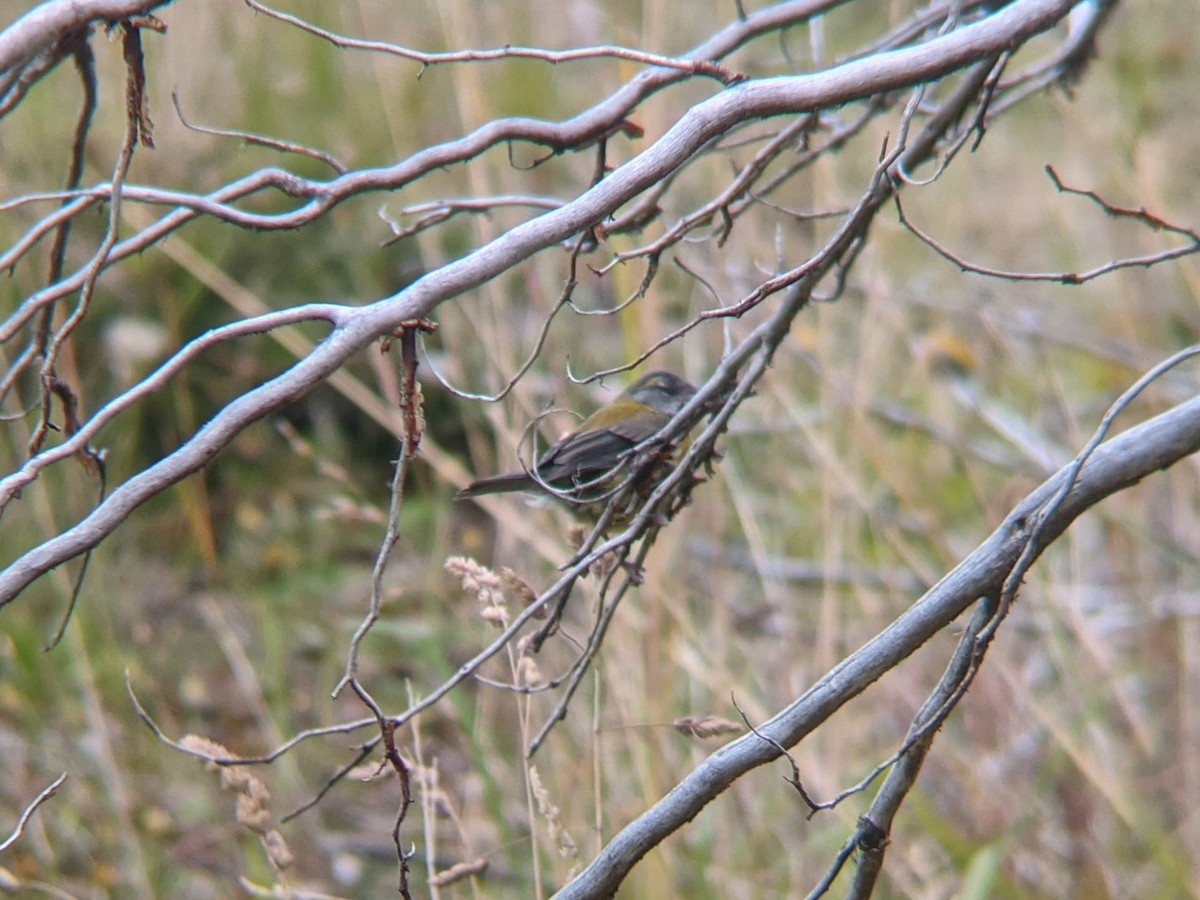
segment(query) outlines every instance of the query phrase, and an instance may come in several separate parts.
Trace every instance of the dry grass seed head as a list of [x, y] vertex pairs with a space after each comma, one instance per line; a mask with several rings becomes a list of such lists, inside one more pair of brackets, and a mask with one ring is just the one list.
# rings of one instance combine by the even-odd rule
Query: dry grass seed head
[[215, 741], [195, 735], [187, 735], [179, 742], [186, 750], [204, 755], [206, 768], [217, 771], [222, 789], [236, 794], [236, 819], [238, 823], [259, 835], [262, 845], [273, 865], [281, 870], [293, 864], [294, 858], [281, 833], [268, 827], [271, 819], [269, 807], [270, 793], [265, 783], [247, 766], [238, 764], [222, 766], [215, 763], [213, 759], [227, 759], [235, 756], [227, 748]]
[[531, 788], [538, 807], [538, 811], [546, 820], [550, 837], [555, 842], [559, 855], [564, 858], [575, 858], [578, 853], [578, 846], [563, 827], [560, 820], [558, 807], [551, 802], [547, 791], [542, 782], [536, 766], [530, 766], [529, 773]]
[[743, 727], [736, 722], [712, 715], [701, 717], [688, 716], [676, 720], [672, 723], [672, 727], [681, 734], [697, 738], [708, 738], [731, 734], [742, 733]]

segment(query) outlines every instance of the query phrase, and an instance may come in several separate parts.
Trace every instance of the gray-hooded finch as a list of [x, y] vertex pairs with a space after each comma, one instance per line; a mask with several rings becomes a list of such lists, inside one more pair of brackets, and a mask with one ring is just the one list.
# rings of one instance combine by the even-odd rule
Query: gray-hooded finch
[[614, 468], [631, 449], [660, 431], [695, 394], [698, 388], [673, 373], [658, 370], [643, 376], [613, 400], [589, 416], [576, 431], [564, 437], [548, 449], [532, 470], [499, 475], [477, 480], [458, 492], [456, 500], [501, 492], [540, 490], [539, 481], [559, 490], [568, 491], [585, 486], [577, 498], [563, 498], [578, 503], [590, 503], [613, 486], [605, 483], [602, 476]]

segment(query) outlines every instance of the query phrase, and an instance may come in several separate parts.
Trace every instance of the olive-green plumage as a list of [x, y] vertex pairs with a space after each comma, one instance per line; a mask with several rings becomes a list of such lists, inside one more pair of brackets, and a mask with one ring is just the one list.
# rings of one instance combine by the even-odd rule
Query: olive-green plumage
[[670, 372], [658, 371], [643, 376], [616, 398], [588, 417], [577, 430], [558, 441], [540, 458], [534, 470], [536, 478], [529, 472], [508, 473], [478, 480], [457, 493], [456, 500], [494, 493], [540, 489], [539, 481], [563, 491], [594, 482], [616, 466], [629, 450], [660, 431], [696, 393], [696, 387]]

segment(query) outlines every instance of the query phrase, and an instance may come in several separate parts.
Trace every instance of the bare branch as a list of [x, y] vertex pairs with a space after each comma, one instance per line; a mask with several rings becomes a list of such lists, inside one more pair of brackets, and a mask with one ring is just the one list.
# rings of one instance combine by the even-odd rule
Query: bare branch
[[38, 53], [43, 51], [68, 33], [95, 22], [114, 24], [132, 17], [146, 14], [168, 4], [172, 0], [52, 0], [36, 7], [0, 32], [0, 73], [23, 64]]
[[[112, 419], [142, 399], [159, 390], [192, 360], [212, 346], [234, 338], [264, 333], [279, 327], [307, 321], [324, 320], [336, 324], [349, 308], [328, 304], [311, 304], [270, 313], [237, 322], [212, 330], [190, 342], [145, 379], [101, 408], [69, 438], [62, 443], [44, 451], [25, 463], [21, 468], [0, 480], [0, 512], [23, 487], [35, 479], [42, 469], [82, 451]], [[280, 399], [280, 406], [287, 399]]]
[[556, 65], [571, 62], [602, 58], [618, 59], [639, 64], [677, 70], [687, 74], [713, 78], [728, 86], [741, 80], [746, 76], [731, 72], [706, 60], [679, 59], [627, 48], [609, 46], [580, 48], [564, 51], [554, 51], [538, 48], [507, 46], [491, 50], [468, 50], [440, 53], [425, 53], [386, 42], [354, 39], [335, 34], [296, 17], [271, 9], [257, 0], [244, 0], [248, 6], [272, 18], [282, 21], [329, 42], [339, 48], [369, 51], [393, 55], [420, 63], [423, 68], [445, 63], [500, 61], [514, 58], [536, 60]]
[[185, 127], [196, 132], [216, 136], [234, 138], [253, 145], [261, 146], [287, 153], [294, 153], [321, 161], [339, 175], [345, 175], [349, 169], [330, 154], [297, 144], [242, 131], [220, 129], [194, 124], [185, 117], [177, 91], [172, 91], [171, 97], [178, 116]]
[[17, 841], [22, 835], [26, 825], [36, 810], [46, 801], [55, 795], [58, 789], [65, 781], [68, 773], [64, 772], [42, 791], [25, 807], [11, 833], [4, 841], [0, 842], [0, 852], [5, 851]]
[[416, 235], [461, 213], [481, 214], [486, 215], [499, 208], [528, 208], [546, 210], [558, 209], [563, 205], [563, 201], [551, 198], [527, 196], [501, 196], [484, 198], [450, 198], [408, 206], [400, 210], [402, 215], [420, 216], [412, 225], [403, 227], [389, 220], [394, 235], [381, 246], [387, 246]]
[[1054, 170], [1048, 167], [1048, 173], [1060, 191], [1081, 195], [1093, 200], [1111, 216], [1139, 220], [1156, 230], [1162, 230], [1187, 238], [1189, 243], [1154, 253], [1113, 260], [1080, 272], [1025, 272], [992, 268], [967, 261], [915, 225], [904, 211], [898, 193], [895, 198], [896, 209], [901, 223], [907, 230], [945, 259], [957, 266], [961, 271], [1009, 281], [1051, 282], [1072, 285], [1078, 285], [1122, 269], [1153, 266], [1200, 252], [1200, 232], [1168, 222], [1144, 209], [1126, 209], [1109, 204], [1093, 192], [1067, 188], [1059, 180]]
[[[741, 775], [780, 756], [776, 746], [792, 747], [832, 713], [924, 643], [982, 597], [996, 594], [1030, 542], [1030, 524], [1071, 480], [1072, 466], [1063, 469], [1020, 502], [986, 541], [884, 631], [819, 679], [807, 692], [758, 729], [769, 742], [752, 733], [734, 741], [712, 755], [661, 800], [614, 837], [590, 866], [557, 895], [564, 900], [612, 893], [635, 862], [677, 828], [694, 818], [704, 806]], [[1040, 545], [1060, 535], [1074, 519], [1105, 498], [1200, 450], [1200, 399], [1192, 399], [1098, 446], [1074, 480], [1074, 486], [1051, 516], [1043, 520]]]

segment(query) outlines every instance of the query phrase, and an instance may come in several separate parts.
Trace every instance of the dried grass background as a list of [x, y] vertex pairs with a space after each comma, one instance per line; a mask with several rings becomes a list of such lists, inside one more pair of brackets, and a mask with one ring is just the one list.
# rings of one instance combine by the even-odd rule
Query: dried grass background
[[[651, 552], [644, 587], [622, 607], [587, 686], [526, 774], [521, 747], [554, 701], [472, 686], [457, 692], [400, 737], [416, 767], [418, 802], [403, 831], [418, 850], [416, 879], [478, 857], [489, 862], [480, 878], [433, 890], [441, 897], [525, 897], [550, 892], [722, 741], [680, 735], [672, 721], [709, 715], [760, 722], [872, 636], [988, 534], [1014, 501], [1080, 449], [1111, 401], [1145, 369], [1196, 338], [1200, 279], [1195, 259], [1116, 274], [1080, 287], [1004, 282], [962, 274], [884, 216], [842, 299], [804, 312], [788, 345], [723, 442], [721, 466]], [[249, 429], [215, 467], [145, 509], [99, 551], [64, 647], [41, 654], [69, 594], [68, 573], [54, 572], [0, 616], [0, 823], [8, 823], [61, 770], [71, 778], [0, 865], [26, 889], [77, 896], [226, 897], [276, 878], [262, 845], [237, 823], [233, 797], [195, 762], [161, 747], [133, 716], [123, 673], [169, 734], [199, 734], [245, 756], [267, 750], [298, 730], [363, 714], [350, 697], [328, 700], [365, 601], [395, 443], [372, 418], [391, 404], [392, 376], [374, 353], [356, 362], [359, 393], [344, 386], [316, 392], [278, 421]], [[1200, 473], [1191, 459], [1088, 513], [1041, 559], [967, 700], [946, 727], [894, 832], [882, 897], [1180, 896], [1200, 894]], [[166, 36], [146, 40], [158, 149], [138, 156], [130, 179], [205, 191], [259, 166], [285, 164], [316, 176], [319, 165], [185, 130], [170, 107], [173, 90], [191, 120], [317, 145], [356, 165], [382, 165], [506, 114], [566, 118], [633, 73], [611, 60], [551, 69], [531, 61], [433, 67], [335, 49], [229, 1], [168, 6]], [[1195, 86], [1200, 80], [1200, 38], [1185, 0], [1122, 5], [1074, 96], [1040, 96], [990, 131], [977, 152], [904, 200], [912, 218], [968, 259], [1013, 270], [1073, 270], [1162, 246], [1162, 238], [1053, 191], [1042, 166], [1115, 201], [1194, 224], [1200, 198]], [[468, 474], [511, 468], [522, 428], [550, 402], [586, 411], [607, 394], [570, 386], [565, 375], [620, 363], [714, 299], [683, 271], [666, 266], [648, 301], [615, 318], [564, 317], [551, 331], [541, 363], [508, 402], [487, 407], [448, 397], [430, 381], [426, 462], [415, 470], [385, 617], [364, 646], [361, 675], [389, 711], [434, 688], [493, 634], [476, 601], [442, 571], [446, 557], [465, 554], [543, 586], [569, 552], [565, 516], [506, 497], [484, 511], [449, 499]], [[137, 348], [171, 345], [239, 312], [312, 300], [375, 299], [522, 220], [524, 212], [458, 220], [382, 250], [400, 206], [450, 196], [546, 192], [590, 170], [591, 155], [565, 156], [529, 173], [495, 152], [391, 195], [359, 198], [302, 232], [254, 235], [200, 223], [102, 282], [103, 306], [86, 324], [73, 365], [92, 408], [146, 365]], [[866, 804], [855, 798], [809, 822], [780, 762], [745, 779], [635, 869], [620, 897], [793, 897], [811, 888]], [[729, 3], [567, 3], [552, 17], [540, 3], [294, 3], [288, 10], [334, 30], [428, 48], [615, 43], [678, 54], [733, 14]], [[292, 888], [355, 898], [393, 893], [395, 782], [349, 779], [281, 832], [296, 859], [287, 877]], [[548, 255], [441, 309], [432, 362], [458, 386], [494, 390], [518, 366], [564, 277], [563, 258]], [[856, 782], [896, 748], [956, 639], [945, 633], [792, 751], [810, 793], [823, 799]], [[190, 432], [245, 383], [286, 366], [290, 351], [266, 338], [220, 351], [107, 440], [117, 480]], [[40, 86], [0, 133], [2, 196], [55, 187], [79, 87], [65, 69]], [[818, 229], [765, 213], [745, 218], [720, 254], [705, 244], [679, 254], [728, 303], [777, 261], [811, 252]], [[86, 510], [95, 488], [77, 472], [45, 477], [4, 520], [0, 560]], [[312, 742], [257, 774], [276, 817], [306, 801], [351, 757], [356, 737]], [[885, 134], [883, 124], [851, 152], [830, 159], [773, 201], [795, 209], [833, 209], [855, 201]], [[120, 50], [99, 43], [103, 99], [84, 183], [107, 179], [120, 137]], [[830, 58], [911, 9], [897, 2], [865, 16], [859, 3], [826, 17]], [[709, 88], [690, 84], [656, 96], [637, 114], [645, 142], [614, 142], [612, 153], [636, 153]], [[654, 361], [699, 381], [717, 364], [725, 338], [717, 326], [670, 347]], [[578, 298], [601, 307], [633, 290], [642, 274], [632, 267], [583, 281]], [[1197, 390], [1194, 370], [1160, 382], [1125, 420], [1143, 419]], [[777, 42], [741, 51], [733, 64], [752, 73], [786, 67]], [[21, 267], [0, 285], [6, 307], [36, 288], [39, 272]], [[729, 172], [717, 156], [690, 173], [696, 195]], [[576, 595], [565, 631], [586, 634], [590, 594]], [[567, 664], [569, 647], [550, 645], [537, 662], [547, 677]], [[7, 468], [24, 450], [19, 427], [0, 442]], [[12, 214], [0, 220], [5, 247], [29, 225]], [[795, 33], [790, 52], [804, 60], [809, 38]], [[514, 678], [502, 656], [485, 674]]]

